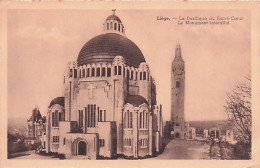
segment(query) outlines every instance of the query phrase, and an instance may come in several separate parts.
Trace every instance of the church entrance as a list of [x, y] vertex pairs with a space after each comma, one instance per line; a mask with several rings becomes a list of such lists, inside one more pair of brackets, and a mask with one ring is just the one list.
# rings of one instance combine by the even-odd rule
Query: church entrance
[[81, 140], [78, 144], [78, 155], [86, 155], [86, 142], [82, 141]]
[[175, 138], [180, 138], [180, 134], [178, 133], [176, 133], [175, 136]]

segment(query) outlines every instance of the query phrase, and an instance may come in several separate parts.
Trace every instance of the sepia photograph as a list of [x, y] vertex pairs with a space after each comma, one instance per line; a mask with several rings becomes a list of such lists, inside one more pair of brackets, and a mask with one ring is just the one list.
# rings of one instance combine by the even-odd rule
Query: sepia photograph
[[253, 127], [252, 75], [252, 32], [252, 13], [245, 9], [131, 9], [116, 7], [89, 9], [15, 8], [6, 10], [6, 77], [7, 89], [6, 130], [2, 131], [6, 136], [6, 158], [9, 162], [19, 160], [78, 160], [82, 161], [95, 160], [103, 161], [110, 160], [152, 161], [198, 160], [214, 161], [219, 160], [253, 160], [252, 134], [257, 132]]

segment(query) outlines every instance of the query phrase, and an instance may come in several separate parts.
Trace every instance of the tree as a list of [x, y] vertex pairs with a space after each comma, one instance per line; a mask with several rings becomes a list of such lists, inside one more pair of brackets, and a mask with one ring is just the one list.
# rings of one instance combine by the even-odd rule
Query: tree
[[239, 141], [244, 143], [248, 146], [250, 146], [249, 153], [251, 152], [251, 129], [252, 125], [251, 104], [251, 77], [249, 76], [245, 78], [245, 82], [241, 83], [238, 83], [236, 87], [232, 92], [227, 94], [227, 98], [226, 102], [225, 109], [228, 115], [229, 121], [231, 122], [238, 132], [239, 137]]

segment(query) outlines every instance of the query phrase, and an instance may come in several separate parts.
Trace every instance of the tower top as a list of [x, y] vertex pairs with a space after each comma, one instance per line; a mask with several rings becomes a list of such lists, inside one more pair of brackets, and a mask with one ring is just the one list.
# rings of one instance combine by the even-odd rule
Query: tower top
[[181, 48], [180, 43], [177, 43], [175, 50], [175, 56], [174, 61], [183, 61], [182, 57], [181, 56]]
[[175, 50], [175, 57], [181, 57], [181, 47], [179, 43], [177, 43]]

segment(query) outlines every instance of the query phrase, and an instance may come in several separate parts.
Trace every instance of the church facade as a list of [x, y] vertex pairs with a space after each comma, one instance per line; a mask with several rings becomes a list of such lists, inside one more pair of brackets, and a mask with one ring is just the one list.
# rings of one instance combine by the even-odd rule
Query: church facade
[[114, 14], [108, 17], [103, 25], [104, 33], [93, 38], [84, 45], [78, 55], [77, 61], [68, 63], [67, 67], [64, 74], [63, 95], [52, 100], [47, 113], [46, 134], [42, 139], [42, 143], [46, 152], [56, 152], [60, 154], [64, 154], [66, 158], [97, 159], [98, 157], [109, 158], [113, 158], [120, 154], [128, 157], [135, 158], [145, 157], [160, 151], [162, 147], [162, 107], [156, 104], [156, 88], [154, 80], [151, 75], [149, 68], [141, 51], [134, 43], [125, 36], [125, 28], [120, 19]]

